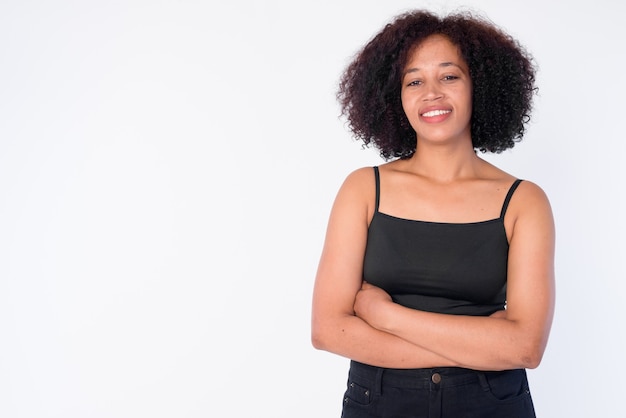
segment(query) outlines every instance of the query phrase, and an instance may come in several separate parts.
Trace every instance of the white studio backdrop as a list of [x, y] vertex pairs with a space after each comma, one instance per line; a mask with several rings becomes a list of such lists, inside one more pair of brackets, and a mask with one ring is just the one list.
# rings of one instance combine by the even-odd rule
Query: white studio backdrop
[[309, 339], [311, 289], [332, 199], [345, 176], [357, 167], [382, 163], [376, 152], [354, 143], [339, 116], [334, 96], [339, 75], [353, 54], [392, 17], [405, 10], [422, 7], [445, 12], [460, 6], [481, 12], [519, 39], [537, 59], [539, 94], [526, 138], [510, 152], [484, 157], [512, 174], [541, 184], [551, 199], [557, 223], [557, 307], [552, 336], [542, 365], [529, 373], [538, 417], [618, 417], [626, 348], [623, 246], [625, 232], [623, 100], [626, 95], [623, 47], [626, 29], [621, 20], [625, 7], [615, 0], [502, 2], [494, 0], [442, 1], [321, 1], [308, 4], [283, 0], [225, 2], [177, 1], [5, 1], [0, 2], [0, 416], [8, 418], [194, 417], [338, 417], [349, 361], [312, 348]]

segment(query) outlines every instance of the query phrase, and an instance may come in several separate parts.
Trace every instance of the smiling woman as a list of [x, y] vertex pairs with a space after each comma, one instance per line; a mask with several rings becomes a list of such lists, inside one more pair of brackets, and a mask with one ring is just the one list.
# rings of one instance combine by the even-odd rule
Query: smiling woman
[[342, 417], [459, 417], [535, 417], [525, 369], [538, 367], [547, 343], [554, 310], [554, 228], [550, 203], [540, 187], [505, 172], [478, 157], [476, 150], [498, 152], [511, 147], [523, 136], [535, 87], [532, 59], [515, 40], [490, 23], [465, 13], [441, 18], [421, 10], [397, 17], [367, 44], [343, 74], [338, 97], [356, 138], [377, 147], [387, 164], [354, 170], [344, 182], [335, 199], [317, 272], [313, 299], [312, 340], [315, 347], [352, 359]]
[[422, 42], [411, 52], [403, 80], [401, 93], [402, 105], [412, 127], [415, 131], [421, 143], [425, 141], [450, 140], [461, 140], [470, 138], [470, 127], [472, 91], [469, 70], [457, 47], [445, 37], [440, 35], [433, 35]]

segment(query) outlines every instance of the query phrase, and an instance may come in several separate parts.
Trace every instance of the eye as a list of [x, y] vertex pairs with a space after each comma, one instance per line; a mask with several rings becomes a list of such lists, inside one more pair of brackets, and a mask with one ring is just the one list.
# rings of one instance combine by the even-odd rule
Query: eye
[[422, 84], [422, 81], [420, 80], [412, 80], [414, 81], [410, 81], [407, 85], [407, 87], [412, 86], [418, 86]]
[[445, 81], [453, 81], [459, 79], [459, 77], [454, 75], [447, 75], [442, 78]]

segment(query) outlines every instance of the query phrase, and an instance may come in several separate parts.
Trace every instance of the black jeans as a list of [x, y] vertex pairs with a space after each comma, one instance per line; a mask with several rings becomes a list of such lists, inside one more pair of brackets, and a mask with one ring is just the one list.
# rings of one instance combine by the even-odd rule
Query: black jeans
[[344, 397], [342, 418], [527, 418], [535, 418], [535, 414], [525, 370], [521, 369], [493, 372], [484, 372], [461, 368], [405, 369], [390, 369], [375, 367], [352, 361], [349, 373], [348, 385]]

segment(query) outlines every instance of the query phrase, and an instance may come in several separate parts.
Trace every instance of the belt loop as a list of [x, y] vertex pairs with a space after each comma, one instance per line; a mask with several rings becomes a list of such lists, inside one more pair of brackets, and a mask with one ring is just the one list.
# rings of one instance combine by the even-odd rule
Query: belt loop
[[384, 369], [382, 367], [378, 367], [377, 370], [376, 376], [375, 391], [375, 395], [380, 396], [382, 393], [382, 381], [383, 373]]
[[488, 392], [491, 390], [489, 383], [484, 372], [476, 372], [477, 375], [479, 379], [480, 384], [483, 390], [483, 391]]

